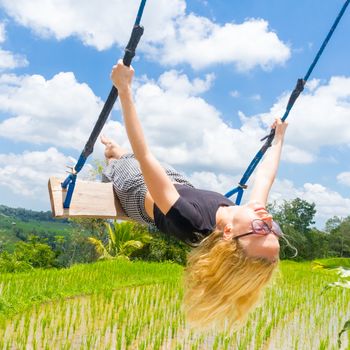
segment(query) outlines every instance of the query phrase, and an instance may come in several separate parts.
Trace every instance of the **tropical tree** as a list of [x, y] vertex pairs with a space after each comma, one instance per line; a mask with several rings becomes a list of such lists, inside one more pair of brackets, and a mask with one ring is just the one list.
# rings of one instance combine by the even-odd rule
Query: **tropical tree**
[[306, 233], [311, 227], [315, 223], [314, 219], [315, 213], [316, 215], [315, 203], [310, 203], [306, 201], [299, 198], [295, 198], [294, 200], [289, 201], [285, 201], [280, 205], [269, 205], [269, 209], [270, 209], [276, 221], [278, 221], [282, 228], [286, 228], [287, 226], [292, 227], [298, 232], [302, 234]]
[[133, 253], [131, 257], [133, 259], [139, 259], [149, 261], [163, 262], [164, 261], [171, 261], [177, 263], [181, 265], [186, 265], [187, 259], [187, 254], [190, 250], [189, 246], [171, 235], [167, 235], [157, 230], [152, 230], [152, 241], [148, 245], [141, 249]]
[[49, 268], [54, 266], [55, 253], [48, 244], [40, 242], [40, 237], [34, 235], [30, 235], [27, 242], [16, 242], [15, 247], [14, 255], [18, 261], [23, 261], [29, 264], [35, 268]]
[[329, 234], [329, 241], [330, 249], [335, 253], [333, 254], [342, 257], [350, 257], [350, 216], [344, 218], [334, 217], [330, 219], [326, 222], [326, 229]]
[[25, 261], [21, 261], [16, 258], [15, 254], [11, 254], [5, 251], [0, 254], [0, 273], [8, 273], [21, 272], [28, 271], [33, 269], [32, 265]]
[[105, 243], [103, 241], [94, 237], [89, 237], [88, 239], [94, 246], [99, 256], [99, 260], [113, 259], [118, 258], [124, 258], [129, 260], [130, 255], [135, 251], [140, 249], [151, 241], [152, 237], [145, 229], [142, 225], [130, 222], [122, 222], [114, 221], [113, 224], [106, 223], [107, 233], [107, 239]]

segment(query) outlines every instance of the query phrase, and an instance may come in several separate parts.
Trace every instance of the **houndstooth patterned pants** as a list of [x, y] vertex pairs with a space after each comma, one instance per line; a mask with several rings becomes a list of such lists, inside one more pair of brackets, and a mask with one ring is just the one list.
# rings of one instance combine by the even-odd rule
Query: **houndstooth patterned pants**
[[[130, 153], [131, 154], [125, 154], [119, 159], [114, 160], [104, 169], [102, 177], [102, 182], [112, 182], [113, 184], [114, 190], [126, 215], [132, 219], [142, 224], [154, 224], [154, 222], [147, 214], [145, 210], [145, 197], [147, 192], [147, 188], [138, 162], [135, 158], [134, 154]], [[194, 186], [189, 181], [185, 179], [183, 175], [167, 164], [162, 164], [168, 176], [169, 176], [173, 183], [183, 184], [192, 187]]]

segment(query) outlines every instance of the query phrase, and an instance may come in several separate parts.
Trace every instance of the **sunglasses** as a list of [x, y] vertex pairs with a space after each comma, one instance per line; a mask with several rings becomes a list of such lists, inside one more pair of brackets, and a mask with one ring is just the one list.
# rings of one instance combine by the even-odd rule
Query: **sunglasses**
[[267, 224], [267, 223], [260, 219], [256, 219], [251, 222], [252, 227], [252, 231], [249, 232], [244, 234], [233, 237], [235, 239], [237, 239], [248, 235], [255, 234], [262, 235], [266, 235], [272, 232], [274, 234], [279, 238], [283, 236], [283, 233], [279, 225], [274, 221], [272, 221], [272, 227], [270, 228]]

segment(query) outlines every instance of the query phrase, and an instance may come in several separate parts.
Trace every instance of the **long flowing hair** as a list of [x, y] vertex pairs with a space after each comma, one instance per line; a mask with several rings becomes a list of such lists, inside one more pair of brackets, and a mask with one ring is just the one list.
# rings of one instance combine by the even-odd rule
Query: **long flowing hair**
[[270, 280], [279, 262], [271, 262], [266, 259], [247, 256], [238, 240], [224, 240], [222, 231], [216, 230], [208, 236], [204, 238], [198, 246], [189, 253], [184, 275], [185, 292], [183, 305], [190, 326], [202, 329], [206, 329], [214, 325], [219, 328], [229, 327], [233, 329], [238, 329], [243, 325], [249, 313], [258, 302], [262, 291]]

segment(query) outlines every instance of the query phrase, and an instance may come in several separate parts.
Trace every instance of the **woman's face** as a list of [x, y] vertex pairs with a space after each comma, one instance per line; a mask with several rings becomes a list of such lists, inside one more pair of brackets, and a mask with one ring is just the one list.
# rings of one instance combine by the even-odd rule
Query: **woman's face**
[[[232, 224], [229, 228], [232, 235], [232, 240], [235, 237], [252, 231], [252, 221], [258, 219], [263, 220], [271, 229], [272, 223], [272, 215], [267, 212], [264, 206], [256, 202], [251, 202], [246, 205], [234, 207], [234, 212], [231, 224]], [[265, 235], [253, 234], [238, 238], [239, 241], [244, 250], [249, 256], [266, 258], [270, 261], [277, 261], [279, 257], [279, 253], [280, 247], [278, 237], [271, 232], [271, 233]]]

